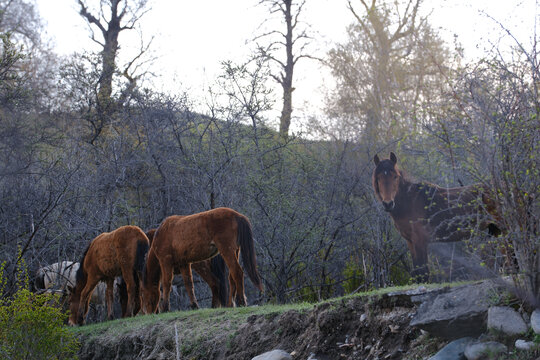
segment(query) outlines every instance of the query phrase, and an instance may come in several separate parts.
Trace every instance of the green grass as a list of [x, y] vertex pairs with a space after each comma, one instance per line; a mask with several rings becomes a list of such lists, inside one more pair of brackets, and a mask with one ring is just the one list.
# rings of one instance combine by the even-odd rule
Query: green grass
[[301, 303], [277, 305], [271, 304], [256, 306], [234, 308], [204, 309], [184, 311], [179, 311], [148, 315], [138, 316], [130, 318], [113, 320], [79, 327], [71, 328], [73, 333], [78, 336], [98, 336], [106, 333], [113, 336], [125, 334], [142, 329], [157, 323], [171, 323], [175, 322], [180, 326], [201, 327], [207, 329], [218, 323], [229, 323], [232, 331], [236, 329], [239, 325], [246, 322], [248, 317], [254, 315], [260, 315], [269, 316], [295, 310], [301, 312], [309, 310], [318, 305], [325, 303], [333, 304], [359, 297], [374, 297], [394, 292], [412, 290], [422, 286], [428, 289], [446, 287], [444, 286], [455, 287], [472, 282], [457, 282], [455, 283], [431, 284], [418, 284], [385, 288], [347, 295], [337, 298], [328, 299], [319, 303]]
[[184, 324], [196, 324], [199, 326], [210, 326], [216, 323], [222, 323], [226, 321], [239, 324], [245, 322], [249, 316], [256, 315], [266, 315], [283, 313], [290, 310], [303, 311], [313, 308], [313, 304], [303, 303], [299, 304], [271, 305], [233, 308], [205, 309], [169, 312], [157, 314], [137, 316], [130, 318], [120, 319], [71, 328], [71, 330], [74, 334], [83, 336], [96, 335], [106, 333], [117, 335], [137, 330], [159, 322], [176, 322]]

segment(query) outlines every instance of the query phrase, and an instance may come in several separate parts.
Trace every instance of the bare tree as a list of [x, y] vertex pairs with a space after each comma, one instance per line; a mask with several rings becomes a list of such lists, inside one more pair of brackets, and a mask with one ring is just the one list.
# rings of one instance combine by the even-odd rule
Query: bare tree
[[[294, 69], [298, 61], [303, 58], [311, 58], [315, 59], [315, 57], [306, 53], [306, 47], [310, 44], [311, 37], [308, 33], [307, 26], [300, 21], [306, 0], [296, 2], [292, 0], [260, 0], [259, 4], [267, 6], [270, 14], [280, 16], [285, 26], [285, 30], [271, 30], [256, 37], [254, 40], [269, 39], [270, 43], [265, 46], [259, 46], [260, 55], [264, 58], [274, 63], [278, 69], [278, 74], [272, 74], [272, 77], [281, 85], [283, 93], [283, 98], [282, 109], [280, 119], [280, 136], [285, 139], [288, 135], [293, 111], [292, 94], [295, 89], [293, 85], [293, 81]], [[278, 51], [284, 51], [285, 55], [284, 57], [278, 55]]]
[[[99, 14], [95, 16], [85, 0], [77, 0], [80, 7], [80, 14], [87, 22], [92, 32], [91, 39], [102, 47], [101, 54], [101, 71], [98, 82], [97, 103], [98, 114], [102, 118], [105, 116], [111, 111], [113, 87], [113, 77], [117, 69], [117, 59], [119, 48], [119, 36], [122, 31], [134, 29], [138, 21], [148, 10], [146, 7], [148, 0], [100, 0]], [[148, 45], [142, 45], [139, 53], [131, 60], [127, 64], [120, 72], [129, 82], [128, 89], [133, 89], [136, 85], [137, 80], [140, 75], [135, 75], [133, 71], [136, 66], [134, 65], [148, 49]], [[101, 126], [97, 130], [97, 137], [106, 123], [101, 119]], [[101, 40], [97, 38], [94, 31], [95, 27], [101, 35]]]

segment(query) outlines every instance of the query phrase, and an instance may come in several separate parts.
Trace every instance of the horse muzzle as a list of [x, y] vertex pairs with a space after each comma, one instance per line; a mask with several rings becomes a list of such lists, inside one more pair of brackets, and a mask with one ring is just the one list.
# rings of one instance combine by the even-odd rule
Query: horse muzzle
[[395, 206], [395, 202], [392, 200], [388, 202], [382, 201], [384, 202], [382, 202], [384, 210], [387, 212], [389, 212], [393, 210]]

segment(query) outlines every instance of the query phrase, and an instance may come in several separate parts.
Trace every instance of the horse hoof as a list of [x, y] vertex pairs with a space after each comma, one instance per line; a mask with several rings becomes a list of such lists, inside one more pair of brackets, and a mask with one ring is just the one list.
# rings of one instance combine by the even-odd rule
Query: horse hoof
[[197, 303], [193, 303], [190, 305], [190, 309], [192, 310], [196, 310], [200, 308], [199, 307]]

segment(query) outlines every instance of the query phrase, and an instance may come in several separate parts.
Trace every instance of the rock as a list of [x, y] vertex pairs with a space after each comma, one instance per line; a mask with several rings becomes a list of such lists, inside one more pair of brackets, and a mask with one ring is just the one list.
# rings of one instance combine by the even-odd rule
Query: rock
[[422, 285], [414, 289], [403, 291], [392, 292], [388, 293], [388, 296], [393, 297], [401, 297], [405, 301], [411, 302], [414, 304], [419, 304], [431, 297], [437, 294], [445, 292], [449, 290], [449, 287], [428, 289]]
[[532, 314], [531, 317], [530, 322], [531, 320], [531, 326], [533, 330], [536, 334], [540, 334], [540, 309], [535, 309]]
[[507, 352], [507, 347], [503, 344], [496, 342], [492, 341], [490, 342], [475, 343], [467, 345], [465, 349], [464, 354], [467, 360], [478, 360], [482, 359], [487, 354], [491, 359], [495, 355], [505, 353]]
[[455, 340], [448, 344], [433, 356], [428, 359], [431, 360], [465, 360], [464, 352], [466, 347], [470, 342], [474, 341], [474, 338], [469, 337], [465, 337], [457, 340]]
[[513, 336], [523, 334], [527, 332], [528, 328], [520, 314], [512, 308], [499, 306], [490, 307], [488, 311], [487, 327], [489, 331], [490, 330], [500, 331], [509, 336]]
[[522, 350], [526, 351], [531, 350], [536, 346], [534, 342], [533, 341], [529, 341], [518, 339], [517, 341], [516, 339], [515, 345], [516, 349]]
[[290, 354], [282, 350], [276, 349], [271, 351], [270, 351], [257, 356], [252, 358], [252, 360], [292, 360], [292, 358]]
[[457, 339], [466, 336], [477, 337], [486, 330], [486, 319], [490, 301], [491, 292], [496, 285], [486, 280], [485, 282], [467, 285], [449, 289], [448, 292], [437, 295], [427, 299], [418, 308], [417, 312], [409, 324], [427, 331], [435, 336], [450, 339]]

